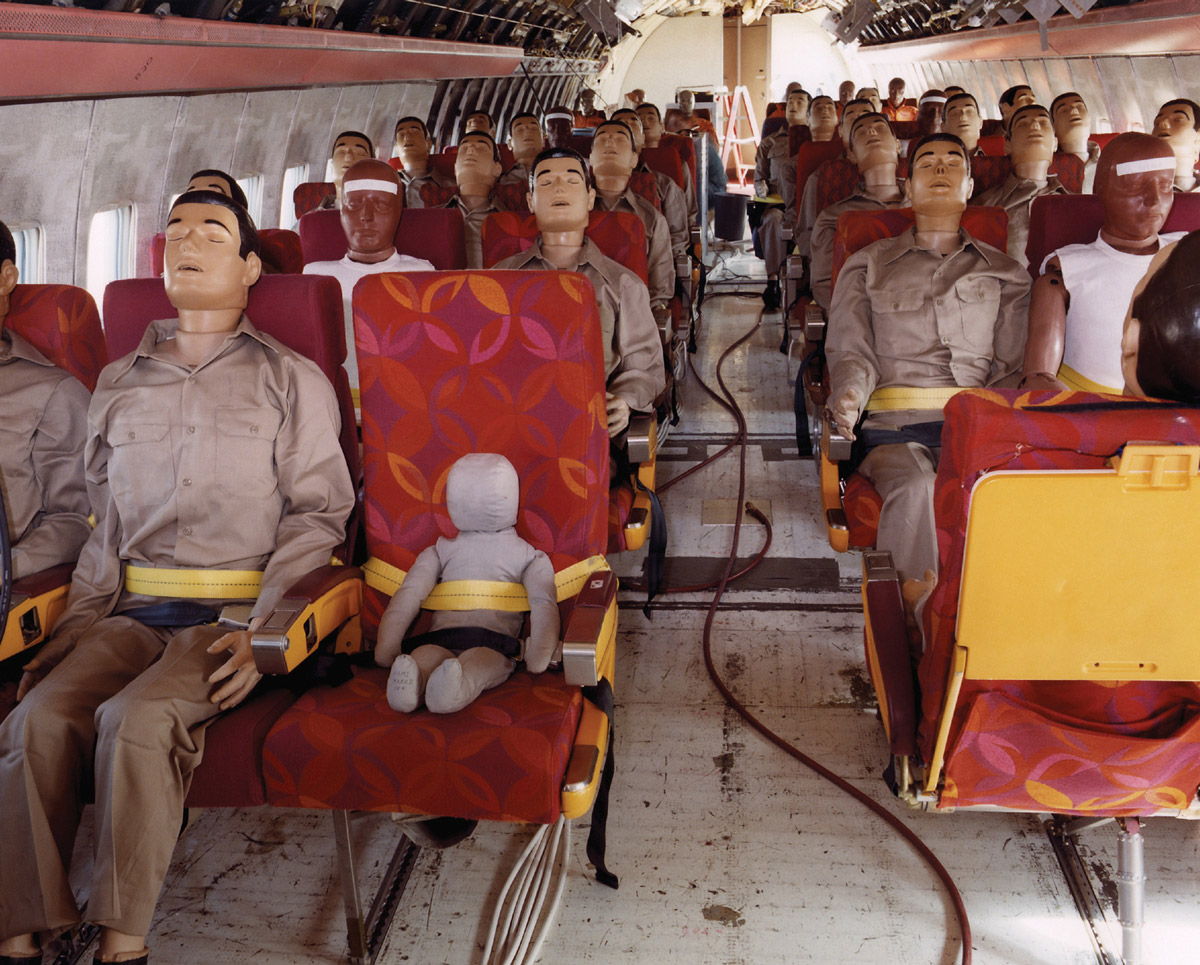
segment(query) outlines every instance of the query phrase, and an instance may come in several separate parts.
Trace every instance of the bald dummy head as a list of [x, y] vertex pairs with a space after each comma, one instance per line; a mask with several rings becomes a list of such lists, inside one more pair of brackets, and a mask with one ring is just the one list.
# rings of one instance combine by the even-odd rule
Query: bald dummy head
[[343, 179], [343, 201], [341, 209], [341, 223], [347, 240], [349, 257], [353, 261], [368, 263], [384, 261], [394, 253], [394, 239], [401, 215], [403, 192], [398, 174], [387, 163], [373, 159], [357, 161], [347, 169]]
[[1104, 209], [1102, 236], [1106, 242], [1123, 249], [1133, 250], [1153, 244], [1172, 207], [1175, 158], [1171, 146], [1161, 139], [1144, 133], [1128, 132], [1117, 136], [1103, 149], [1097, 165], [1093, 192], [1101, 198]]
[[1122, 342], [1122, 368], [1128, 393], [1195, 404], [1200, 403], [1200, 234], [1199, 230], [1166, 247], [1155, 256], [1147, 273], [1134, 293]]

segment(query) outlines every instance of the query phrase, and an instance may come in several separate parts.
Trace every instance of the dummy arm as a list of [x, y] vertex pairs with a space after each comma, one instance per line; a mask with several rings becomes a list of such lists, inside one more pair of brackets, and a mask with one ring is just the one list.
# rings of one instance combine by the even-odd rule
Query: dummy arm
[[1069, 293], [1065, 286], [1059, 261], [1056, 256], [1048, 262], [1045, 272], [1034, 282], [1030, 301], [1028, 333], [1022, 369], [1023, 375], [1021, 386], [1025, 388], [1064, 389], [1064, 385], [1055, 376], [1062, 362], [1065, 342], [1066, 315], [1069, 307]]
[[525, 587], [530, 605], [530, 634], [524, 657], [527, 669], [534, 673], [541, 673], [546, 669], [558, 645], [560, 630], [560, 620], [553, 567], [545, 553], [538, 550], [524, 570], [521, 581]]
[[441, 573], [441, 563], [435, 544], [420, 552], [399, 588], [393, 596], [380, 621], [375, 651], [375, 661], [381, 666], [390, 666], [400, 654], [403, 640], [410, 626], [417, 616], [422, 604], [436, 585]]

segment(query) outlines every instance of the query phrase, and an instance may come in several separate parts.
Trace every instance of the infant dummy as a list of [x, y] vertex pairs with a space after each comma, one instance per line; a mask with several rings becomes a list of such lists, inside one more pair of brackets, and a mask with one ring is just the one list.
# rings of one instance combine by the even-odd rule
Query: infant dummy
[[485, 609], [433, 612], [430, 632], [409, 640], [408, 653], [401, 653], [404, 635], [438, 581], [483, 580], [524, 584], [530, 605], [530, 634], [524, 657], [526, 669], [538, 674], [546, 669], [557, 645], [560, 625], [553, 569], [546, 554], [533, 547], [515, 533], [519, 498], [519, 481], [515, 468], [503, 455], [478, 452], [461, 457], [448, 473], [446, 498], [449, 515], [460, 535], [441, 539], [420, 553], [381, 618], [375, 655], [377, 664], [392, 667], [386, 695], [392, 709], [411, 713], [423, 704], [434, 713], [453, 713], [467, 706], [484, 691], [500, 684], [510, 676], [520, 655], [519, 635], [524, 613]]

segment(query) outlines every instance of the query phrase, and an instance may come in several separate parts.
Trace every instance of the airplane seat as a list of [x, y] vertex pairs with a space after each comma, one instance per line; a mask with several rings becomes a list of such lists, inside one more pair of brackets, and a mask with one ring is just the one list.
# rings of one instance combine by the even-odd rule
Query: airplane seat
[[779, 113], [773, 114], [769, 113], [763, 123], [761, 129], [760, 140], [763, 140], [777, 132], [788, 130], [788, 122], [781, 110]]
[[978, 140], [978, 147], [987, 157], [1003, 157], [1007, 156], [1004, 150], [1005, 138], [1003, 132], [985, 135], [981, 134]]
[[515, 157], [510, 147], [506, 144], [498, 141], [497, 146], [500, 156], [500, 162], [504, 171], [507, 171], [515, 165], [516, 161]]
[[800, 205], [809, 178], [827, 161], [840, 157], [845, 150], [839, 137], [833, 140], [824, 142], [807, 141], [799, 146], [797, 156], [796, 193], [796, 206]]
[[528, 190], [528, 185], [508, 182], [497, 182], [494, 189], [494, 195], [503, 209], [511, 212], [524, 213], [529, 211], [527, 200]]
[[[616, 582], [604, 561], [609, 449], [604, 413], [605, 380], [594, 291], [584, 277], [571, 272], [471, 272], [367, 276], [354, 292], [364, 421], [367, 581], [362, 619], [365, 638], [373, 639], [390, 595], [419, 552], [439, 537], [455, 535], [445, 507], [445, 476], [458, 457], [482, 448], [503, 453], [522, 479], [518, 533], [547, 553], [558, 575], [563, 617], [563, 670], [534, 675], [521, 670], [456, 714], [396, 713], [386, 705], [387, 669], [358, 667], [348, 683], [312, 688], [286, 711], [266, 739], [267, 799], [272, 805], [333, 810], [336, 828], [346, 827], [349, 810], [544, 824], [582, 816], [595, 800], [608, 747], [608, 708], [615, 666]], [[350, 835], [337, 833], [344, 894], [358, 896]], [[353, 953], [367, 914], [346, 909]], [[421, 392], [421, 385], [450, 387], [450, 391]], [[431, 598], [425, 608], [454, 605]]]
[[419, 194], [424, 208], [439, 208], [451, 200], [457, 194], [457, 187], [453, 184], [443, 185], [430, 180], [420, 185]]
[[684, 162], [678, 151], [672, 147], [644, 147], [641, 153], [641, 158], [651, 170], [669, 176], [682, 190], [685, 186], [684, 172]]
[[692, 138], [685, 135], [663, 132], [660, 142], [660, 147], [669, 147], [678, 153], [682, 162], [688, 167], [693, 186], [698, 186], [695, 154]]
[[1107, 143], [1117, 136], [1119, 132], [1097, 133], [1094, 132], [1089, 135], [1089, 140], [1095, 142], [1103, 150]]
[[[5, 327], [23, 337], [56, 366], [70, 373], [90, 391], [94, 390], [101, 370], [109, 360], [96, 304], [86, 289], [60, 284], [18, 284], [12, 289], [8, 313], [3, 322]], [[15, 580], [12, 585], [9, 611], [0, 630], [0, 661], [28, 653], [47, 638], [64, 606], [73, 568], [73, 564], [64, 564]], [[16, 681], [19, 677], [19, 667], [12, 663], [0, 671], [0, 721], [15, 705]]]
[[[429, 260], [438, 270], [460, 270], [466, 267], [465, 230], [462, 213], [456, 209], [438, 208], [404, 208], [393, 240], [398, 253]], [[317, 261], [336, 261], [345, 256], [348, 249], [338, 210], [313, 211], [301, 219], [298, 227], [305, 265]]]
[[802, 124], [788, 127], [789, 141], [789, 156], [795, 156], [802, 144], [811, 143], [812, 139], [811, 129], [808, 125]]
[[892, 121], [891, 126], [895, 137], [899, 140], [911, 140], [921, 136], [918, 121]]
[[454, 170], [457, 146], [440, 153], [429, 154], [429, 163], [430, 169], [453, 180], [455, 176]]
[[336, 186], [331, 182], [306, 182], [298, 185], [293, 192], [293, 200], [295, 216], [298, 220], [310, 212], [319, 209], [326, 198], [336, 198]]
[[[263, 228], [258, 230], [260, 246], [260, 255], [264, 263], [264, 268], [275, 274], [302, 274], [304, 263], [301, 240], [297, 232], [287, 229]], [[150, 251], [152, 276], [157, 277], [162, 275], [165, 249], [165, 232], [159, 232], [152, 237]]]
[[1049, 174], [1057, 176], [1065, 189], [1072, 194], [1080, 194], [1082, 190], [1085, 168], [1085, 164], [1077, 155], [1060, 152], [1056, 152], [1049, 168]]
[[639, 170], [634, 170], [630, 175], [628, 186], [634, 193], [639, 195], [652, 204], [656, 210], [662, 213], [662, 202], [658, 191], [656, 182], [652, 172]]
[[571, 136], [570, 147], [586, 159], [590, 157], [594, 133], [592, 131], [584, 132], [576, 130]]
[[[1011, 159], [1006, 155], [996, 156], [982, 156], [976, 155], [970, 159], [974, 190], [973, 197], [977, 197], [984, 192], [1003, 183], [1012, 171]], [[1055, 153], [1049, 168], [1049, 174], [1056, 175], [1066, 190], [1074, 194], [1079, 194], [1082, 188], [1085, 165], [1076, 155]]]
[[981, 136], [989, 136], [1000, 135], [1003, 139], [1003, 121], [999, 119], [989, 118], [982, 119], [981, 132]]
[[401, 160], [397, 155], [388, 159], [387, 162], [395, 171], [400, 172], [403, 170], [403, 164]]

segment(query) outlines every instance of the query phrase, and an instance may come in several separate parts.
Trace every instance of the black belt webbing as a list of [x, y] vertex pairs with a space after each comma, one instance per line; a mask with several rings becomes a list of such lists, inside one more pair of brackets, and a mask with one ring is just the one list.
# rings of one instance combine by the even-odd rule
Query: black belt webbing
[[615, 770], [615, 753], [613, 724], [614, 698], [610, 682], [602, 677], [597, 686], [581, 688], [583, 696], [603, 711], [609, 720], [608, 751], [595, 801], [593, 805], [591, 827], [586, 846], [587, 856], [595, 868], [597, 881], [614, 889], [620, 885], [617, 876], [608, 870], [605, 863], [607, 821], [609, 805], [609, 795]]

